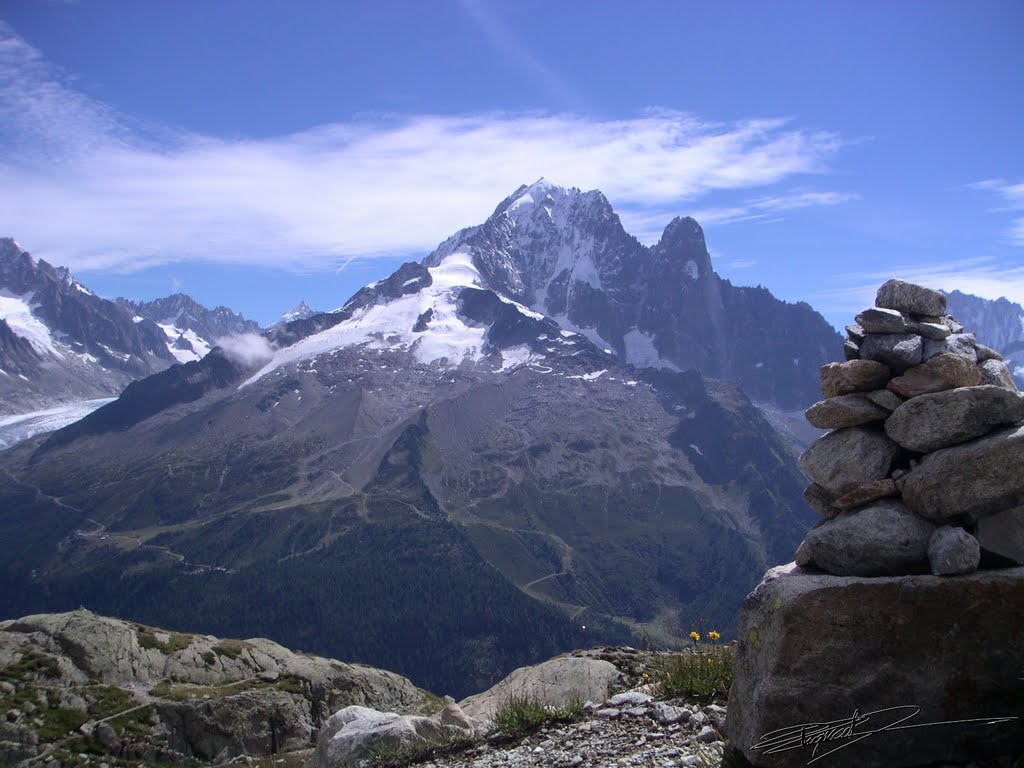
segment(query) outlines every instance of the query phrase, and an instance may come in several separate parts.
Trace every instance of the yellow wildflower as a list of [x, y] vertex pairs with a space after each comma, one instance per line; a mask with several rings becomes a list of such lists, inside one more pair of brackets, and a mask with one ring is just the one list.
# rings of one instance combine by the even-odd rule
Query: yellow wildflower
[[694, 643], [698, 643], [701, 638], [701, 635], [697, 632], [695, 631], [691, 631], [690, 636], [690, 637]]
[[708, 633], [708, 635], [709, 639], [714, 642], [720, 639], [720, 635], [717, 631], [712, 631]]

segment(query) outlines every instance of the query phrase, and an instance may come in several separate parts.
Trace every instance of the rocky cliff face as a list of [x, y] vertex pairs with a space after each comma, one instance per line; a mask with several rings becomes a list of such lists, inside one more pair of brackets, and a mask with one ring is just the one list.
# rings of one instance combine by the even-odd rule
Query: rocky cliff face
[[6, 714], [0, 726], [0, 764], [11, 765], [28, 758], [43, 759], [51, 756], [64, 764], [75, 764], [80, 753], [101, 755], [108, 759], [150, 763], [185, 762], [193, 758], [222, 761], [239, 755], [267, 755], [308, 747], [329, 715], [343, 706], [358, 705], [411, 714], [429, 714], [441, 708], [441, 702], [398, 675], [364, 666], [295, 653], [265, 639], [233, 640], [164, 630], [81, 611], [35, 616], [0, 622], [0, 709]]
[[1018, 387], [1024, 387], [1024, 307], [1004, 298], [993, 301], [957, 291], [947, 294], [949, 313], [975, 332], [978, 338], [1002, 354]]
[[425, 262], [432, 267], [459, 250], [469, 252], [488, 287], [558, 321], [565, 328], [579, 331], [626, 363], [675, 370], [696, 369], [709, 376], [734, 380], [755, 400], [790, 409], [809, 405], [816, 397], [806, 375], [835, 355], [842, 341], [821, 316], [805, 304], [790, 305], [776, 299], [766, 289], [735, 287], [714, 272], [700, 226], [690, 217], [672, 220], [658, 243], [649, 249], [627, 234], [606, 198], [598, 191], [567, 190], [542, 179], [531, 186], [523, 186], [499, 205], [486, 223], [459, 232], [440, 246]]
[[[179, 344], [179, 349], [211, 348], [221, 337], [250, 333], [260, 333], [259, 325], [222, 305], [210, 310], [186, 295], [178, 293], [148, 302], [136, 302], [120, 298], [117, 302], [130, 310], [134, 316], [151, 320], [162, 328], [168, 337], [174, 337], [174, 342]], [[188, 338], [194, 335], [199, 340]]]

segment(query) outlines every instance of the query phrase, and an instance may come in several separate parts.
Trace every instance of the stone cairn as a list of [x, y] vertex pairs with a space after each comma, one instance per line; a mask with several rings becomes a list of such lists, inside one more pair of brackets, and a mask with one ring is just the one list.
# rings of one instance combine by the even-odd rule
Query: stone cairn
[[807, 410], [806, 417], [814, 427], [833, 430], [812, 444], [800, 458], [800, 466], [813, 482], [803, 495], [808, 505], [826, 518], [811, 529], [795, 555], [797, 564], [844, 576], [959, 575], [982, 568], [1024, 565], [1024, 401], [999, 353], [983, 345], [946, 311], [946, 297], [938, 291], [892, 279], [879, 288], [874, 307], [862, 311], [848, 330], [844, 362], [826, 364], [820, 373], [824, 399]]

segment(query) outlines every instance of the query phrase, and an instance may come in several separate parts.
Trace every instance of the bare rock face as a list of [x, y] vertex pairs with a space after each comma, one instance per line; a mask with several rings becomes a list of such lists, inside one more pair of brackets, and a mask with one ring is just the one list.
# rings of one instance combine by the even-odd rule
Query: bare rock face
[[972, 387], [981, 383], [982, 372], [967, 358], [949, 353], [944, 353], [931, 358], [925, 362], [908, 370], [904, 374], [893, 379], [887, 385], [889, 390], [904, 398], [912, 398], [921, 395], [945, 390], [957, 387]]
[[803, 566], [815, 566], [832, 574], [842, 576], [880, 576], [928, 572], [928, 543], [935, 529], [934, 525], [910, 513], [903, 504], [893, 501], [882, 501], [856, 512], [840, 514], [820, 523], [809, 531], [797, 554], [797, 564]]
[[[1006, 671], [1024, 669], [1024, 612], [1020, 608], [1024, 585], [1024, 568], [983, 571], [950, 579], [931, 575], [870, 578], [813, 575], [790, 564], [772, 570], [744, 602], [725, 729], [731, 745], [757, 768], [805, 767], [814, 755], [848, 744], [819, 762], [832, 768], [872, 768], [958, 764], [1024, 754], [1024, 730], [1018, 721], [988, 722], [992, 719], [1019, 717], [1024, 681]], [[802, 725], [849, 722], [855, 712], [872, 719], [853, 723], [853, 735], [875, 730], [912, 715], [904, 725], [935, 723], [949, 724], [876, 733], [853, 743], [837, 730], [817, 748], [801, 740]], [[788, 735], [791, 748], [769, 754], [770, 747]], [[982, 719], [984, 723], [949, 723]]]
[[460, 705], [468, 716], [488, 721], [500, 707], [514, 697], [528, 697], [548, 706], [565, 706], [575, 699], [595, 701], [604, 701], [609, 698], [611, 688], [618, 678], [618, 671], [614, 665], [605, 660], [585, 657], [561, 656], [537, 665], [516, 669], [500, 682], [486, 691], [463, 700]]
[[1024, 396], [997, 386], [969, 386], [914, 397], [898, 407], [885, 422], [885, 433], [901, 447], [914, 452], [927, 453], [964, 442], [985, 435], [997, 427], [1024, 422]]
[[939, 450], [924, 457], [918, 466], [897, 481], [905, 503], [916, 514], [935, 520], [957, 517], [980, 519], [1024, 504], [1024, 426], [1008, 428], [970, 442]]
[[815, 441], [799, 459], [800, 466], [811, 480], [836, 495], [845, 494], [864, 484], [887, 477], [894, 457], [898, 448], [883, 432], [862, 427], [853, 427], [832, 432]]
[[867, 392], [885, 387], [891, 375], [889, 369], [881, 363], [867, 360], [850, 360], [843, 363], [829, 363], [821, 368], [821, 389], [825, 398], [831, 398], [856, 392]]
[[925, 316], [939, 317], [945, 314], [947, 301], [946, 296], [940, 292], [917, 285], [894, 279], [888, 281], [880, 287], [876, 294], [875, 307], [890, 309]]

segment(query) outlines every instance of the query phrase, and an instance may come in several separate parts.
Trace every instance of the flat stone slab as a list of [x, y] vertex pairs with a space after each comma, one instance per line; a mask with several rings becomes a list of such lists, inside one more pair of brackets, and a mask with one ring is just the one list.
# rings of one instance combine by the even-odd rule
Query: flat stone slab
[[872, 401], [866, 394], [852, 393], [817, 402], [805, 411], [806, 420], [813, 426], [822, 429], [836, 429], [883, 421], [888, 417], [890, 411]]
[[982, 382], [982, 374], [978, 367], [967, 358], [949, 353], [943, 353], [929, 359], [923, 363], [907, 370], [903, 375], [894, 378], [888, 383], [887, 388], [901, 397], [909, 398], [959, 387], [970, 387], [978, 385]]
[[[981, 571], [961, 577], [919, 576], [864, 578], [809, 574], [792, 564], [773, 569], [743, 603], [725, 730], [732, 746], [759, 768], [805, 768], [814, 755], [814, 745], [800, 746], [800, 725], [849, 722], [855, 711], [872, 718], [853, 727], [855, 734], [880, 728], [904, 716], [913, 716], [904, 725], [1020, 716], [1024, 682], [1012, 671], [1024, 669], [1024, 610], [1019, 610], [1024, 589], [1024, 568]], [[1024, 753], [1024, 730], [1018, 721], [998, 724], [962, 723], [884, 731], [855, 742], [837, 737], [820, 745], [818, 751], [848, 745], [813, 764], [835, 768], [889, 768], [896, 766], [977, 762]], [[789, 733], [794, 748], [767, 754], [773, 732], [776, 745]]]
[[821, 387], [824, 398], [831, 398], [856, 392], [866, 392], [884, 388], [891, 376], [891, 372], [884, 364], [874, 361], [854, 359], [841, 363], [837, 362], [827, 364], [821, 368]]

